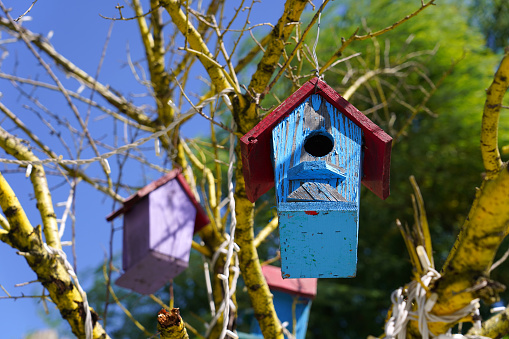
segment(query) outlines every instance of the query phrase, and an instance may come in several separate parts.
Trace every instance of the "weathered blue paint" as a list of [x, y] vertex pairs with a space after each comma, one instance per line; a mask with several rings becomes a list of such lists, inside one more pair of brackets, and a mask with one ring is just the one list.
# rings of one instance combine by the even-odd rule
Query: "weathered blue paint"
[[[353, 204], [336, 202], [311, 202], [313, 203], [281, 203], [278, 208], [282, 274], [283, 278], [306, 278], [310, 277], [325, 278], [354, 277], [356, 273], [357, 256], [358, 216], [357, 206]], [[295, 205], [300, 204], [306, 207]]]
[[[312, 303], [310, 299], [296, 296], [287, 293], [276, 291], [271, 291], [274, 297], [274, 306], [281, 323], [288, 322], [288, 330], [293, 334], [293, 314], [292, 307], [295, 302], [295, 317], [297, 321], [295, 328], [295, 339], [305, 339], [308, 323], [310, 311]], [[252, 334], [257, 335], [261, 335], [261, 331], [257, 321], [255, 319], [252, 323], [251, 330]], [[288, 338], [286, 334], [284, 338]]]
[[[333, 277], [353, 277], [356, 271], [359, 198], [362, 162], [362, 130], [319, 95], [312, 95], [273, 129], [272, 134], [276, 195], [278, 207], [283, 277], [288, 278], [314, 277], [318, 278]], [[332, 139], [333, 146], [330, 152], [321, 156], [314, 156], [308, 152], [304, 146], [314, 134]], [[335, 189], [338, 195], [332, 194]]]
[[323, 160], [317, 161], [309, 161], [303, 162], [289, 169], [287, 175], [288, 180], [307, 179], [307, 180], [322, 179], [328, 179], [335, 178], [343, 180], [346, 178], [346, 171], [331, 164], [329, 164]]

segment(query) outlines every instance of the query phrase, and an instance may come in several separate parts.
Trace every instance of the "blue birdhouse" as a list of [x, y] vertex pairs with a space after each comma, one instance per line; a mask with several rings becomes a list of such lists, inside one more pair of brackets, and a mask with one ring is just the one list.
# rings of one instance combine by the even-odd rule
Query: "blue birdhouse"
[[389, 194], [389, 178], [390, 156], [392, 138], [377, 126], [324, 82], [316, 78], [307, 82], [241, 139], [244, 176], [246, 180], [246, 191], [249, 199], [254, 202], [262, 194], [275, 185], [279, 225], [282, 272], [283, 278], [321, 278], [352, 277], [356, 275], [358, 227], [361, 182], [384, 200]]
[[[286, 325], [287, 330], [291, 333], [295, 335], [295, 339], [304, 339], [306, 335], [312, 300], [316, 297], [317, 291], [317, 279], [313, 278], [309, 279], [299, 279], [283, 280], [281, 276], [281, 269], [274, 266], [262, 266], [262, 271], [273, 296], [274, 307], [281, 323]], [[253, 321], [251, 332], [253, 335], [257, 335], [261, 337], [261, 331], [257, 321]], [[297, 321], [293, 323], [294, 318]]]

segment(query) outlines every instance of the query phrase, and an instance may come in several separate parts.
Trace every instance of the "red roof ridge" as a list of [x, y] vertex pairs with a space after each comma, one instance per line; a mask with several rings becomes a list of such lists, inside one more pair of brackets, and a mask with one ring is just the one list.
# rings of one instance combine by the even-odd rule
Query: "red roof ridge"
[[250, 131], [241, 138], [241, 145], [244, 177], [246, 182], [246, 192], [249, 199], [252, 203], [274, 186], [274, 178], [271, 149], [271, 130], [293, 111], [312, 94], [319, 94], [328, 102], [364, 131], [364, 155], [362, 183], [374, 193], [382, 199], [386, 199], [389, 195], [390, 169], [390, 159], [392, 138], [350, 103], [342, 97], [333, 89], [323, 81], [316, 77], [307, 82], [278, 106]]

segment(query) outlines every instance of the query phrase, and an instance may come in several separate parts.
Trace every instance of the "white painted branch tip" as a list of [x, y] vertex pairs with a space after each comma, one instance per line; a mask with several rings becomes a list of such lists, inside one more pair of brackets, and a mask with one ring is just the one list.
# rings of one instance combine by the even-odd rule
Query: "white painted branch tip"
[[157, 137], [156, 139], [154, 139], [155, 154], [158, 158], [161, 154], [160, 145], [160, 141]]
[[416, 247], [416, 251], [420, 261], [421, 265], [423, 269], [423, 272], [428, 272], [431, 266], [431, 263], [427, 254], [426, 251], [422, 245], [420, 245]]
[[32, 164], [28, 164], [27, 166], [25, 175], [27, 179], [31, 174], [32, 170], [33, 167]]
[[106, 158], [102, 158], [101, 161], [105, 168], [106, 173], [109, 174], [111, 173], [111, 169], [108, 161]]

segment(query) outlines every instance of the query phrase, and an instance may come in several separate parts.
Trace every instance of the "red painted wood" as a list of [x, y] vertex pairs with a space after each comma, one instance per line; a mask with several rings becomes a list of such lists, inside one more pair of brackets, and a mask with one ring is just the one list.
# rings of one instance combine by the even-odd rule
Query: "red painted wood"
[[262, 267], [262, 271], [268, 284], [270, 289], [304, 297], [314, 299], [317, 293], [317, 278], [282, 279], [281, 269], [278, 267], [267, 265]]
[[182, 174], [182, 170], [180, 168], [176, 168], [166, 174], [162, 177], [152, 182], [135, 193], [126, 199], [123, 204], [123, 207], [115, 211], [106, 217], [106, 221], [111, 221], [120, 215], [126, 213], [131, 209], [144, 197], [171, 180], [177, 179], [181, 187], [186, 193], [188, 197], [196, 208], [197, 213], [196, 215], [194, 232], [197, 232], [210, 223], [210, 221], [205, 211], [195, 198], [190, 188]]
[[390, 159], [392, 138], [362, 113], [342, 97], [323, 81], [318, 78], [314, 78], [307, 82], [274, 110], [250, 131], [241, 138], [241, 145], [243, 164], [243, 172], [246, 183], [246, 192], [248, 198], [252, 203], [274, 186], [274, 174], [272, 162], [271, 133], [274, 127], [312, 94], [319, 94], [363, 130], [364, 134], [364, 154], [362, 183], [375, 194], [382, 199], [386, 199], [390, 193]]

